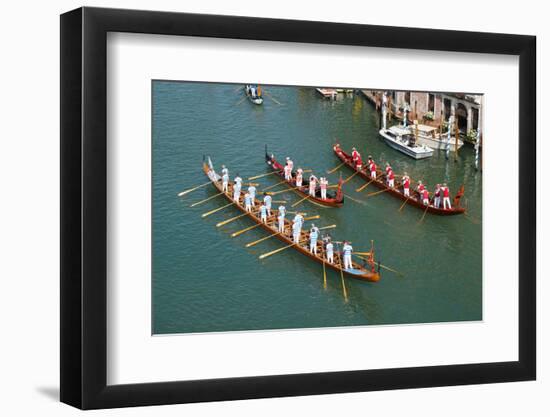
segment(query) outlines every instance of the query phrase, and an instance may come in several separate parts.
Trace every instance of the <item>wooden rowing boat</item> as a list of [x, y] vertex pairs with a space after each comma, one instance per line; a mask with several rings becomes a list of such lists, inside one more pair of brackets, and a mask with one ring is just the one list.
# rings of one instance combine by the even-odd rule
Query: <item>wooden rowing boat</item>
[[[395, 180], [395, 187], [391, 188], [385, 184], [385, 175], [382, 171], [377, 171], [377, 180], [372, 180], [369, 173], [363, 169], [357, 174], [379, 188], [386, 190], [386, 193], [406, 201], [407, 204], [423, 210], [427, 210], [428, 213], [445, 216], [461, 214], [465, 212], [465, 208], [460, 206], [460, 200], [464, 193], [464, 186], [462, 185], [454, 198], [451, 209], [436, 208], [431, 203], [427, 208], [422, 202], [417, 192], [410, 187], [410, 198], [404, 195], [403, 190], [399, 181]], [[351, 156], [341, 149], [340, 144], [335, 144], [333, 149], [338, 158], [354, 171], [357, 172], [352, 160]]]
[[[353, 269], [344, 269], [342, 263], [341, 257], [337, 251], [334, 252], [334, 264], [329, 263], [324, 259], [322, 246], [319, 239], [319, 250], [317, 255], [310, 253], [308, 246], [309, 238], [309, 232], [302, 230], [300, 241], [306, 242], [292, 247], [297, 251], [322, 264], [323, 262], [328, 267], [339, 272], [341, 271], [348, 276], [360, 280], [372, 282], [376, 282], [380, 280], [379, 265], [376, 269], [376, 263], [374, 259], [374, 254], [371, 256], [370, 261], [362, 265], [356, 262], [352, 262]], [[262, 228], [271, 234], [278, 233], [277, 220], [278, 210], [272, 210], [273, 215], [267, 219], [268, 224], [262, 224], [260, 217], [257, 213], [249, 213], [247, 217], [256, 223], [261, 225]], [[203, 170], [218, 192], [222, 193], [222, 183], [220, 175], [216, 173], [209, 157], [207, 162], [203, 162]], [[292, 222], [285, 218], [285, 233], [276, 235], [279, 240], [289, 245], [293, 243], [291, 228]], [[232, 204], [242, 212], [247, 213], [243, 202], [245, 192], [241, 190], [241, 196], [238, 203]], [[228, 192], [223, 193], [228, 200], [233, 202], [233, 198], [232, 193], [233, 185], [230, 181]], [[262, 203], [256, 199], [256, 207], [257, 209]]]
[[[327, 198], [322, 200], [319, 186], [317, 186], [315, 197], [312, 196], [307, 199], [310, 201], [324, 206], [333, 207], [341, 207], [344, 202], [344, 195], [342, 188], [343, 181], [340, 179], [336, 192], [327, 191]], [[276, 160], [273, 155], [269, 155], [266, 148], [265, 158], [266, 162], [277, 174], [280, 178], [284, 179], [284, 166]], [[302, 184], [303, 186], [296, 189], [295, 172], [292, 172], [292, 180], [285, 181], [289, 186], [293, 187], [298, 194], [305, 196], [309, 196], [309, 179], [304, 177]]]
[[245, 88], [245, 93], [249, 100], [253, 103], [257, 105], [261, 105], [263, 103], [263, 99], [261, 96], [261, 88], [257, 85], [246, 85]]

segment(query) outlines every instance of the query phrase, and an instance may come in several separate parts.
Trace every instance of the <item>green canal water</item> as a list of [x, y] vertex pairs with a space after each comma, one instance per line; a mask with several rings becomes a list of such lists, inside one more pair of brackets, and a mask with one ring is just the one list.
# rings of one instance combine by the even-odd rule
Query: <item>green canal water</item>
[[[153, 274], [153, 334], [438, 322], [482, 320], [482, 242], [481, 213], [482, 177], [473, 167], [474, 153], [468, 145], [459, 151], [458, 162], [445, 159], [444, 151], [437, 151], [429, 160], [415, 161], [387, 146], [377, 135], [377, 113], [364, 97], [357, 95], [334, 101], [325, 101], [311, 88], [265, 86], [264, 90], [284, 105], [279, 105], [267, 97], [261, 107], [241, 100], [244, 94], [239, 85], [154, 81], [152, 90], [153, 114]], [[404, 278], [383, 270], [380, 282], [374, 284], [346, 278], [349, 302], [344, 301], [339, 274], [328, 270], [328, 288], [323, 288], [322, 266], [291, 249], [260, 261], [258, 255], [283, 246], [274, 238], [252, 248], [245, 248], [246, 243], [267, 235], [264, 231], [254, 230], [232, 239], [230, 233], [253, 224], [244, 218], [217, 229], [215, 224], [240, 213], [233, 207], [203, 219], [200, 214], [228, 203], [221, 196], [192, 209], [190, 204], [216, 194], [213, 187], [202, 188], [181, 198], [176, 196], [179, 192], [207, 181], [201, 167], [203, 155], [210, 155], [217, 169], [223, 163], [229, 168], [232, 179], [237, 172], [244, 178], [268, 172], [264, 160], [264, 145], [278, 158], [291, 157], [296, 165], [322, 173], [340, 163], [330, 148], [337, 138], [346, 150], [355, 145], [363, 156], [373, 155], [377, 162], [390, 161], [396, 174], [407, 170], [414, 180], [421, 179], [431, 187], [437, 182], [447, 181], [453, 195], [463, 182], [470, 216], [441, 217], [428, 214], [421, 224], [422, 210], [407, 205], [400, 213], [401, 200], [384, 194], [365, 199], [366, 193], [378, 190], [370, 186], [360, 194], [354, 191], [365, 182], [356, 176], [347, 183], [345, 193], [366, 203], [358, 204], [348, 199], [343, 208], [323, 208], [304, 202], [300, 207], [309, 214], [320, 214], [319, 226], [338, 224], [332, 234], [334, 238], [351, 240], [356, 251], [368, 251], [373, 238], [380, 262], [405, 273]], [[352, 173], [344, 168], [328, 177], [333, 182]], [[272, 176], [258, 180], [260, 188], [277, 183], [277, 179]], [[300, 198], [290, 192], [276, 196], [294, 202]]]

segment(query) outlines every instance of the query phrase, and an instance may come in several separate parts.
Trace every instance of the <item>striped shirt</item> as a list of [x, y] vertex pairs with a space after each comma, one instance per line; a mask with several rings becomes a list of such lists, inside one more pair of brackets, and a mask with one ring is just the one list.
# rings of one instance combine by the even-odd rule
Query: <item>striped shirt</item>
[[348, 244], [347, 244], [343, 246], [343, 252], [345, 256], [351, 256], [351, 254], [353, 250], [352, 246]]
[[278, 209], [279, 215], [280, 216], [284, 217], [286, 213], [286, 209], [285, 206], [280, 205]]
[[244, 201], [245, 201], [245, 205], [251, 205], [251, 198], [250, 194], [246, 193], [248, 194], [245, 194]]
[[265, 205], [263, 205], [260, 207], [260, 211], [262, 218], [264, 215], [265, 217], [267, 213], [267, 209]]
[[312, 229], [310, 232], [310, 238], [312, 241], [316, 241], [318, 237], [318, 231], [316, 229]]
[[228, 183], [229, 181], [229, 176], [226, 174], [225, 173], [222, 177], [223, 184], [224, 183]]
[[296, 223], [300, 224], [300, 228], [302, 224], [303, 224], [304, 220], [303, 216], [299, 214], [297, 214], [294, 218], [294, 223]]
[[272, 201], [272, 197], [270, 195], [266, 195], [264, 198], [264, 204], [269, 208], [271, 208]]
[[253, 199], [256, 193], [256, 187], [254, 186], [249, 186], [248, 191], [252, 197]]
[[238, 184], [239, 186], [240, 187], [242, 183], [242, 178], [238, 176], [234, 179], [235, 184]]
[[327, 243], [326, 248], [327, 255], [328, 254], [333, 254], [333, 249], [334, 247], [332, 243]]

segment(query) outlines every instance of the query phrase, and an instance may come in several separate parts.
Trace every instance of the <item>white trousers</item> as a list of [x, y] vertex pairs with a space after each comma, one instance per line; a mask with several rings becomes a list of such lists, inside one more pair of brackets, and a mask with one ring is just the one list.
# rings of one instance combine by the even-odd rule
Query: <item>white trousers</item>
[[446, 209], [448, 205], [449, 210], [451, 208], [450, 197], [444, 197], [443, 200], [443, 208]]
[[371, 171], [370, 175], [372, 179], [376, 179], [377, 175], [376, 176], [376, 171]]
[[408, 196], [410, 196], [409, 191], [411, 189], [407, 188], [404, 188], [404, 196], [410, 197]]
[[332, 264], [334, 263], [334, 256], [333, 252], [327, 252], [327, 261]]
[[279, 217], [278, 220], [278, 231], [282, 233], [284, 232], [284, 225], [285, 227], [284, 217]]
[[301, 231], [297, 231], [293, 232], [293, 237], [294, 243], [298, 243], [299, 242], [300, 232]]
[[426, 206], [430, 205], [429, 204], [429, 199], [423, 199], [423, 204]]
[[291, 180], [292, 177], [291, 174], [289, 174], [285, 173], [285, 180]]
[[228, 182], [223, 182], [222, 185], [222, 190], [223, 192], [227, 192], [228, 190]]
[[252, 212], [252, 208], [251, 204], [246, 204], [246, 211], [248, 212]]
[[318, 254], [317, 253], [317, 240], [311, 240], [310, 243], [310, 253]]
[[352, 268], [352, 264], [351, 255], [344, 255], [343, 259], [344, 261], [344, 269], [350, 269]]
[[311, 196], [315, 196], [315, 188], [311, 187], [309, 189], [309, 193]]
[[440, 197], [434, 197], [434, 207], [438, 208], [440, 207], [441, 199]]
[[327, 199], [326, 192], [328, 191], [325, 189], [321, 188], [321, 198], [323, 199]]
[[389, 187], [393, 188], [394, 186], [394, 179], [389, 179], [388, 182]]
[[261, 214], [261, 222], [263, 223], [267, 223], [267, 216], [265, 214]]
[[255, 206], [255, 194], [250, 194], [251, 200], [251, 205], [254, 206]]
[[301, 187], [303, 182], [303, 179], [297, 179], [296, 181], [296, 185], [297, 187]]
[[233, 197], [234, 201], [239, 201], [240, 193], [241, 192], [235, 192]]

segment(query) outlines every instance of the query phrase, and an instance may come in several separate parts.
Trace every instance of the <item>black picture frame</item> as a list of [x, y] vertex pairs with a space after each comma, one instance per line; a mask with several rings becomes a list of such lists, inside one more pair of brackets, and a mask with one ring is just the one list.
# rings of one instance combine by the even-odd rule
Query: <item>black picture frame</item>
[[[84, 7], [61, 15], [61, 214], [61, 401], [82, 409], [90, 409], [320, 394], [532, 380], [536, 378], [536, 66], [536, 38], [531, 36], [287, 20]], [[519, 56], [519, 155], [519, 277], [519, 361], [507, 362], [300, 374], [134, 384], [109, 386], [106, 382], [107, 368], [107, 261], [107, 118], [106, 101], [107, 93], [106, 52], [108, 32], [120, 32], [276, 41], [500, 54]]]

